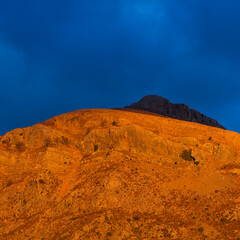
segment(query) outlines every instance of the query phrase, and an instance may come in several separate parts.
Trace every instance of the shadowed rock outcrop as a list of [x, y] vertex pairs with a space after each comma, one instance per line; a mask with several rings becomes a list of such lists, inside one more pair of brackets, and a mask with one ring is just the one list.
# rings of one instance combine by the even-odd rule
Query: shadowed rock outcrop
[[195, 110], [188, 107], [187, 105], [183, 104], [174, 104], [172, 103], [167, 99], [160, 96], [154, 95], [148, 95], [144, 97], [139, 101], [130, 105], [131, 106], [127, 106], [127, 108], [133, 108], [140, 109], [156, 113], [174, 118], [182, 120], [194, 122], [220, 128], [225, 129], [225, 127], [221, 125], [215, 120], [206, 116]]

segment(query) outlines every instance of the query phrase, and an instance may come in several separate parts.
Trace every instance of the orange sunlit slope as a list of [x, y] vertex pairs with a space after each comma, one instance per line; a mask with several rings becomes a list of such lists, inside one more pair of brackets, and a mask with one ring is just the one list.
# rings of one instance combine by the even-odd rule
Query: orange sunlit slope
[[239, 239], [240, 232], [240, 135], [234, 132], [190, 122], [177, 120], [138, 110], [117, 110], [92, 109], [76, 111], [61, 115], [27, 128], [13, 130], [0, 138], [0, 239], [40, 239], [44, 240], [53, 239], [174, 239]]

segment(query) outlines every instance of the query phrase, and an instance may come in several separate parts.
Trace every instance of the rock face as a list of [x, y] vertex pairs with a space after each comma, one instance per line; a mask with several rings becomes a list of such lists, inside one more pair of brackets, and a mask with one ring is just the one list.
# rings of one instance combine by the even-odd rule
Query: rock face
[[190, 122], [182, 121], [142, 111], [135, 112], [120, 110], [91, 109], [76, 111], [61, 115], [27, 128], [16, 129], [0, 137], [0, 239], [9, 240], [24, 240], [34, 239], [45, 240], [126, 239], [221, 239], [238, 239], [240, 235], [240, 134], [229, 131]]
[[203, 124], [220, 128], [224, 129], [226, 128], [221, 125], [215, 120], [206, 116], [195, 110], [188, 107], [187, 105], [183, 104], [172, 104], [169, 100], [164, 98], [160, 96], [153, 95], [149, 95], [144, 97], [139, 101], [130, 105], [131, 106], [127, 106], [127, 108], [133, 108], [140, 109], [160, 114], [174, 118], [182, 120], [194, 122]]

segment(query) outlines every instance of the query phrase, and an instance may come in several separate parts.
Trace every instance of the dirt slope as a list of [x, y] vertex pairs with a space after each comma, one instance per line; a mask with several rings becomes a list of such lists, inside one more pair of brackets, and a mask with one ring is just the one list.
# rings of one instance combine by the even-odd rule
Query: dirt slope
[[240, 239], [240, 134], [196, 123], [187, 122], [139, 111], [131, 111], [96, 109], [76, 111], [61, 115], [27, 128], [13, 130], [0, 138], [0, 239], [37, 239], [41, 240], [58, 239], [166, 239]]

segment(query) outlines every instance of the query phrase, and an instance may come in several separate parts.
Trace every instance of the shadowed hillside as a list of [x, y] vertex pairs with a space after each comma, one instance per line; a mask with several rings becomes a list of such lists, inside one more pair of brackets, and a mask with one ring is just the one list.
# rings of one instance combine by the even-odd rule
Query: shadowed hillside
[[122, 239], [240, 239], [240, 135], [234, 132], [195, 123], [178, 120], [137, 110], [135, 112], [118, 110], [92, 109], [90, 110], [80, 110], [61, 115], [27, 128], [14, 130], [0, 137], [0, 239], [39, 239], [43, 240], [54, 239]]
[[172, 103], [167, 99], [160, 96], [154, 95], [147, 95], [137, 102], [130, 105], [125, 108], [135, 109], [139, 109], [149, 111], [155, 113], [161, 114], [167, 116], [177, 119], [187, 121], [199, 123], [224, 129], [226, 128], [220, 124], [215, 120], [195, 110], [188, 107], [187, 105], [183, 104], [174, 104]]

